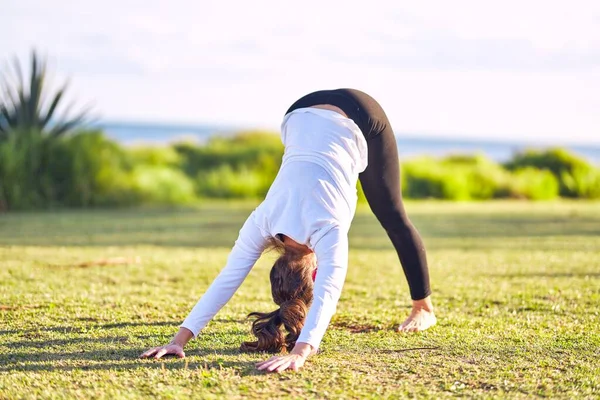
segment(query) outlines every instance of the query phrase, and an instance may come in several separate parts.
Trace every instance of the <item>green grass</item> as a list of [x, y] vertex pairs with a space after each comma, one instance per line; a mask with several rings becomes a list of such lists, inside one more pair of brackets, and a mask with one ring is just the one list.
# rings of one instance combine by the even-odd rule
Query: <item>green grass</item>
[[[426, 242], [439, 324], [423, 334], [399, 334], [393, 331], [409, 311], [409, 298], [402, 270], [386, 236], [366, 207], [359, 208], [352, 231], [349, 273], [338, 311], [322, 343], [322, 353], [309, 359], [303, 370], [276, 375], [260, 373], [252, 365], [268, 355], [238, 353], [239, 343], [250, 338], [247, 312], [274, 310], [267, 281], [272, 254], [262, 258], [233, 299], [186, 350], [187, 359], [141, 360], [136, 357], [146, 348], [166, 343], [224, 263], [241, 224], [255, 203], [209, 203], [197, 209], [173, 210], [72, 211], [0, 215], [0, 398], [196, 398], [281, 397], [334, 398], [463, 397], [500, 398], [510, 397], [598, 398], [600, 391], [600, 203], [521, 203], [515, 202], [453, 203], [409, 203], [407, 209]], [[140, 258], [140, 263], [81, 267], [81, 263], [115, 257]]]

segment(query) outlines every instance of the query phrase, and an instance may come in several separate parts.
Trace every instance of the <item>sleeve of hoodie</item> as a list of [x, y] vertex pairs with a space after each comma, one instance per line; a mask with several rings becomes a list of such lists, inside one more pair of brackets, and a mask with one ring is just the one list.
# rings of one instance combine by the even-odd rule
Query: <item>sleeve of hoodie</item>
[[345, 279], [348, 265], [348, 238], [346, 232], [337, 227], [329, 232], [318, 241], [314, 248], [318, 268], [313, 292], [314, 296], [303, 328], [297, 342], [309, 343], [313, 348], [313, 352], [317, 350], [328, 326], [332, 317], [335, 313]]
[[253, 211], [240, 230], [239, 235], [229, 255], [225, 266], [193, 308], [181, 326], [190, 330], [196, 336], [231, 298], [243, 282], [266, 247], [267, 241], [254, 221], [255, 215]]

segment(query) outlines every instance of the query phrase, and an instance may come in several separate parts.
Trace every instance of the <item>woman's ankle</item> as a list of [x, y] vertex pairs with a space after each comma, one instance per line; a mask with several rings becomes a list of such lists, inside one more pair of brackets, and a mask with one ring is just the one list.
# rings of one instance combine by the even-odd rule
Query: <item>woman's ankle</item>
[[431, 300], [431, 296], [428, 296], [424, 298], [419, 300], [412, 300], [412, 305], [413, 311], [418, 311], [423, 310], [429, 312], [433, 312], [434, 308]]

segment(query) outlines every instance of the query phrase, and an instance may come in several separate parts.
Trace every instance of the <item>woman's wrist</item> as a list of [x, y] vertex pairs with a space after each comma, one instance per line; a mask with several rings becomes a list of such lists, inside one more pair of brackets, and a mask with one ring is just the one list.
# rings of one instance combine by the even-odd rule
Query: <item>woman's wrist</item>
[[173, 338], [170, 343], [171, 344], [175, 344], [180, 346], [183, 348], [194, 336], [194, 335], [189, 329], [182, 327], [181, 326], [178, 332]]
[[310, 344], [302, 342], [297, 342], [294, 347], [290, 353], [292, 354], [299, 355], [306, 359], [313, 352], [313, 348]]

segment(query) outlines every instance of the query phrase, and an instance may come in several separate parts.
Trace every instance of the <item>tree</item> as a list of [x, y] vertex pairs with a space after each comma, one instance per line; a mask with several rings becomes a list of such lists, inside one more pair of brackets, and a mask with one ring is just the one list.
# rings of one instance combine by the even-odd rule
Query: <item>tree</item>
[[48, 86], [46, 63], [32, 50], [29, 75], [27, 80], [17, 58], [11, 66], [0, 72], [0, 210], [36, 208], [42, 206], [49, 206], [57, 201], [57, 188], [61, 184], [56, 180], [57, 175], [51, 165], [61, 158], [59, 149], [65, 144], [59, 138], [69, 131], [80, 128], [87, 120], [88, 110], [83, 110], [71, 118], [71, 106], [63, 107], [67, 83], [55, 91]]
[[[56, 138], [74, 129], [78, 128], [88, 120], [89, 108], [69, 117], [72, 106], [62, 107], [68, 84], [64, 84], [56, 91], [50, 92], [46, 81], [47, 69], [45, 60], [41, 60], [34, 49], [31, 54], [30, 76], [28, 82], [25, 81], [21, 66], [17, 58], [14, 62], [12, 70], [8, 67], [6, 72], [0, 74], [0, 143], [7, 140], [11, 134], [17, 134], [25, 132], [37, 132], [51, 139]], [[58, 112], [60, 108], [64, 110], [59, 116]]]

